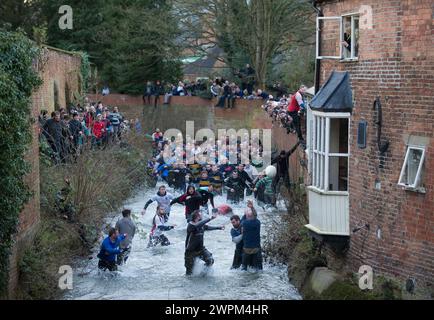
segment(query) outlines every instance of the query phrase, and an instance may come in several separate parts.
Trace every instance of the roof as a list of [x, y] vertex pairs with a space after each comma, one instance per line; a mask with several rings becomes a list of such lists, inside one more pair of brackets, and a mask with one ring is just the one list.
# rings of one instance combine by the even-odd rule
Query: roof
[[343, 72], [333, 71], [331, 75], [310, 102], [310, 106], [313, 110], [327, 112], [351, 112], [353, 107], [352, 90], [350, 84], [349, 72]]
[[184, 66], [184, 73], [187, 74], [193, 74], [200, 73], [204, 69], [213, 69], [218, 59], [222, 54], [223, 50], [218, 47], [214, 47], [208, 52], [207, 56], [204, 57], [188, 64]]

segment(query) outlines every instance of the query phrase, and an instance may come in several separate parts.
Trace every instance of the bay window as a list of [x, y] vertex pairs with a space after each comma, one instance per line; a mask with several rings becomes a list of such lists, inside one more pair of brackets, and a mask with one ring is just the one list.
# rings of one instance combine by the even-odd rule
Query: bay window
[[350, 113], [328, 113], [313, 111], [312, 114], [311, 126], [310, 149], [309, 155], [310, 159], [311, 179], [311, 187], [323, 192], [332, 191], [348, 191], [348, 165], [349, 151], [348, 142], [349, 123]]

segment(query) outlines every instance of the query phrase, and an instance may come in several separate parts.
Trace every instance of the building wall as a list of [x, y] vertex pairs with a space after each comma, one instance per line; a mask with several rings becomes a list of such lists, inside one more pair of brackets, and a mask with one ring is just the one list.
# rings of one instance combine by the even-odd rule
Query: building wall
[[[434, 117], [432, 104], [434, 100], [434, 54], [432, 38], [433, 30], [433, 8], [431, 0], [393, 0], [373, 1], [346, 0], [342, 1], [321, 1], [324, 16], [339, 16], [346, 13], [357, 12], [362, 5], [369, 5], [372, 9], [372, 28], [361, 25], [358, 62], [341, 62], [334, 60], [322, 60], [321, 65], [321, 84], [325, 81], [333, 70], [345, 70], [350, 72], [355, 104], [351, 120], [349, 184], [350, 200], [350, 229], [369, 223], [370, 230], [361, 230], [351, 235], [350, 249], [345, 257], [347, 266], [355, 273], [363, 263], [372, 266], [375, 272], [394, 276], [402, 279], [413, 278], [421, 285], [431, 285], [434, 275]], [[405, 156], [406, 144], [410, 141], [427, 144], [423, 182], [426, 194], [403, 190], [397, 184]], [[382, 137], [390, 141], [390, 148], [383, 157], [379, 154], [376, 139], [375, 113], [373, 109], [374, 100], [378, 95], [381, 99], [383, 115]], [[357, 148], [357, 125], [360, 120], [368, 121], [367, 149]], [[324, 28], [324, 36], [333, 31]], [[381, 230], [381, 236], [377, 236], [377, 230]]]
[[56, 80], [59, 86], [59, 100], [62, 106], [65, 106], [65, 88], [67, 81], [72, 92], [80, 87], [80, 81], [76, 75], [76, 70], [80, 70], [81, 59], [77, 56], [53, 49], [44, 48], [40, 59], [34, 65], [44, 83], [32, 94], [32, 107], [30, 116], [33, 120], [32, 133], [32, 141], [27, 152], [26, 159], [29, 163], [31, 167], [31, 171], [24, 179], [33, 193], [32, 197], [25, 206], [19, 217], [19, 222], [18, 231], [15, 237], [15, 242], [10, 259], [10, 266], [8, 292], [9, 298], [14, 298], [16, 293], [19, 277], [19, 271], [18, 264], [21, 257], [27, 247], [31, 246], [40, 221], [40, 187], [39, 164], [39, 132], [38, 117], [42, 109], [54, 110], [53, 89], [53, 81]]

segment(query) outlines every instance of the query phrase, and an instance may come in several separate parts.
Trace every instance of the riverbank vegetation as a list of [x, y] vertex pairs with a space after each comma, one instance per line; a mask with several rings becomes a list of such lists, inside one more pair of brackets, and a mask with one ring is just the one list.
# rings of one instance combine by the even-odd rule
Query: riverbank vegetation
[[333, 269], [323, 253], [321, 245], [310, 237], [304, 225], [308, 223], [308, 211], [306, 193], [304, 188], [297, 186], [288, 190], [282, 188], [282, 197], [285, 201], [287, 211], [282, 212], [271, 220], [271, 229], [275, 231], [267, 233], [264, 244], [264, 252], [267, 260], [272, 263], [285, 263], [288, 267], [288, 279], [300, 292], [304, 299], [311, 300], [389, 300], [402, 299], [402, 289], [396, 281], [382, 276], [374, 276], [374, 290], [361, 290], [358, 285], [358, 275], [342, 271], [337, 274], [338, 278], [325, 290], [319, 294], [312, 289], [311, 276], [314, 269], [318, 267], [328, 267]]
[[108, 213], [119, 211], [124, 201], [133, 195], [137, 189], [147, 183], [145, 171], [147, 155], [143, 143], [143, 138], [132, 134], [121, 143], [104, 150], [87, 151], [78, 158], [76, 163], [65, 165], [53, 165], [44, 152], [45, 144], [41, 143], [40, 168], [41, 210], [41, 224], [32, 247], [27, 250], [20, 261], [20, 284], [19, 297], [25, 299], [52, 299], [58, 297], [61, 293], [58, 288], [59, 266], [72, 264], [75, 258], [91, 255], [91, 251], [101, 234], [101, 228]]

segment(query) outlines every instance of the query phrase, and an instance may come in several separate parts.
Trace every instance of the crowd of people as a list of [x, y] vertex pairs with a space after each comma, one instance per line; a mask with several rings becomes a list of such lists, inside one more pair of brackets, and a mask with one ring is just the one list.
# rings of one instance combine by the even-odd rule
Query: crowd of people
[[301, 120], [306, 111], [306, 108], [303, 96], [307, 89], [307, 86], [301, 85], [299, 89], [295, 94], [289, 96], [283, 95], [279, 100], [270, 97], [267, 102], [263, 105], [263, 109], [268, 113], [273, 120], [273, 123], [279, 123], [280, 126], [286, 128], [288, 134], [291, 133], [296, 133], [299, 141], [305, 148], [305, 143], [302, 132], [301, 125]]
[[[288, 158], [298, 148], [298, 143], [290, 151], [283, 151], [271, 161], [276, 167], [270, 166], [260, 173], [254, 164], [241, 164], [239, 156], [235, 164], [225, 160], [218, 164], [194, 161], [190, 164], [171, 160], [178, 153], [176, 139], [168, 140], [160, 130], [156, 129], [152, 136], [154, 153], [148, 164], [148, 174], [161, 183], [156, 193], [145, 204], [142, 212], [144, 216], [153, 202], [157, 202], [157, 208], [152, 220], [148, 248], [171, 245], [167, 233], [177, 226], [169, 223], [172, 205], [181, 205], [185, 206], [185, 217], [187, 225], [184, 256], [186, 275], [192, 275], [195, 258], [203, 260], [205, 264], [205, 270], [214, 264], [213, 254], [204, 246], [204, 231], [225, 230], [225, 225], [214, 226], [208, 224], [220, 214], [228, 216], [232, 226], [230, 235], [235, 247], [232, 268], [246, 270], [250, 268], [262, 270], [262, 257], [260, 239], [261, 222], [258, 218], [253, 202], [249, 199], [243, 216], [235, 215], [231, 206], [242, 203], [246, 197], [253, 194], [258, 204], [264, 208], [275, 207], [277, 187], [281, 179], [288, 188], [290, 184], [288, 173]], [[102, 261], [99, 265], [100, 269], [117, 270], [117, 266], [125, 261], [131, 249], [131, 242], [136, 228], [131, 226], [132, 222], [129, 210], [124, 210], [123, 217], [109, 233], [108, 237], [103, 241], [99, 257]], [[226, 196], [226, 204], [215, 205], [214, 196]], [[193, 144], [191, 154], [197, 154], [203, 151], [200, 144]], [[188, 145], [183, 142], [182, 160], [188, 159]], [[235, 149], [240, 152], [243, 142], [238, 137]], [[167, 184], [178, 196], [168, 192]], [[233, 137], [227, 137], [227, 141], [219, 143], [229, 142]]]
[[126, 119], [119, 111], [117, 107], [111, 109], [100, 102], [94, 103], [90, 103], [86, 101], [84, 107], [79, 104], [70, 107], [69, 109], [61, 108], [57, 111], [53, 111], [49, 118], [47, 111], [42, 111], [39, 117], [40, 139], [45, 139], [50, 147], [48, 152], [50, 156], [56, 164], [74, 161], [81, 152], [86, 148], [93, 149], [104, 148], [112, 144], [118, 143], [122, 140], [122, 136], [133, 130], [141, 135], [141, 123], [138, 118], [131, 120]]
[[[217, 107], [225, 108], [234, 108], [237, 99], [245, 99], [254, 100], [259, 99], [266, 100], [270, 97], [268, 93], [261, 89], [254, 90], [255, 78], [255, 71], [248, 63], [245, 68], [235, 72], [234, 75], [239, 78], [237, 85], [235, 81], [232, 82], [221, 77], [217, 77], [213, 80], [203, 79], [198, 79], [195, 81], [180, 81], [176, 84], [171, 83], [163, 84], [159, 80], [155, 81], [146, 81], [143, 93], [143, 101], [145, 105], [152, 105], [156, 108], [161, 102], [161, 97], [163, 97], [163, 104], [170, 104], [170, 100], [172, 96], [197, 96], [213, 98], [217, 98]], [[283, 92], [283, 89], [279, 83], [271, 88], [277, 92]], [[105, 88], [103, 94], [108, 94], [107, 88]]]
[[150, 81], [146, 82], [143, 93], [143, 101], [145, 105], [152, 105], [156, 108], [161, 102], [161, 97], [163, 97], [163, 104], [170, 104], [170, 100], [172, 96], [196, 96], [203, 92], [207, 92], [207, 81], [199, 79], [193, 82], [180, 81], [176, 84], [169, 83], [164, 85], [158, 80], [154, 82]]

